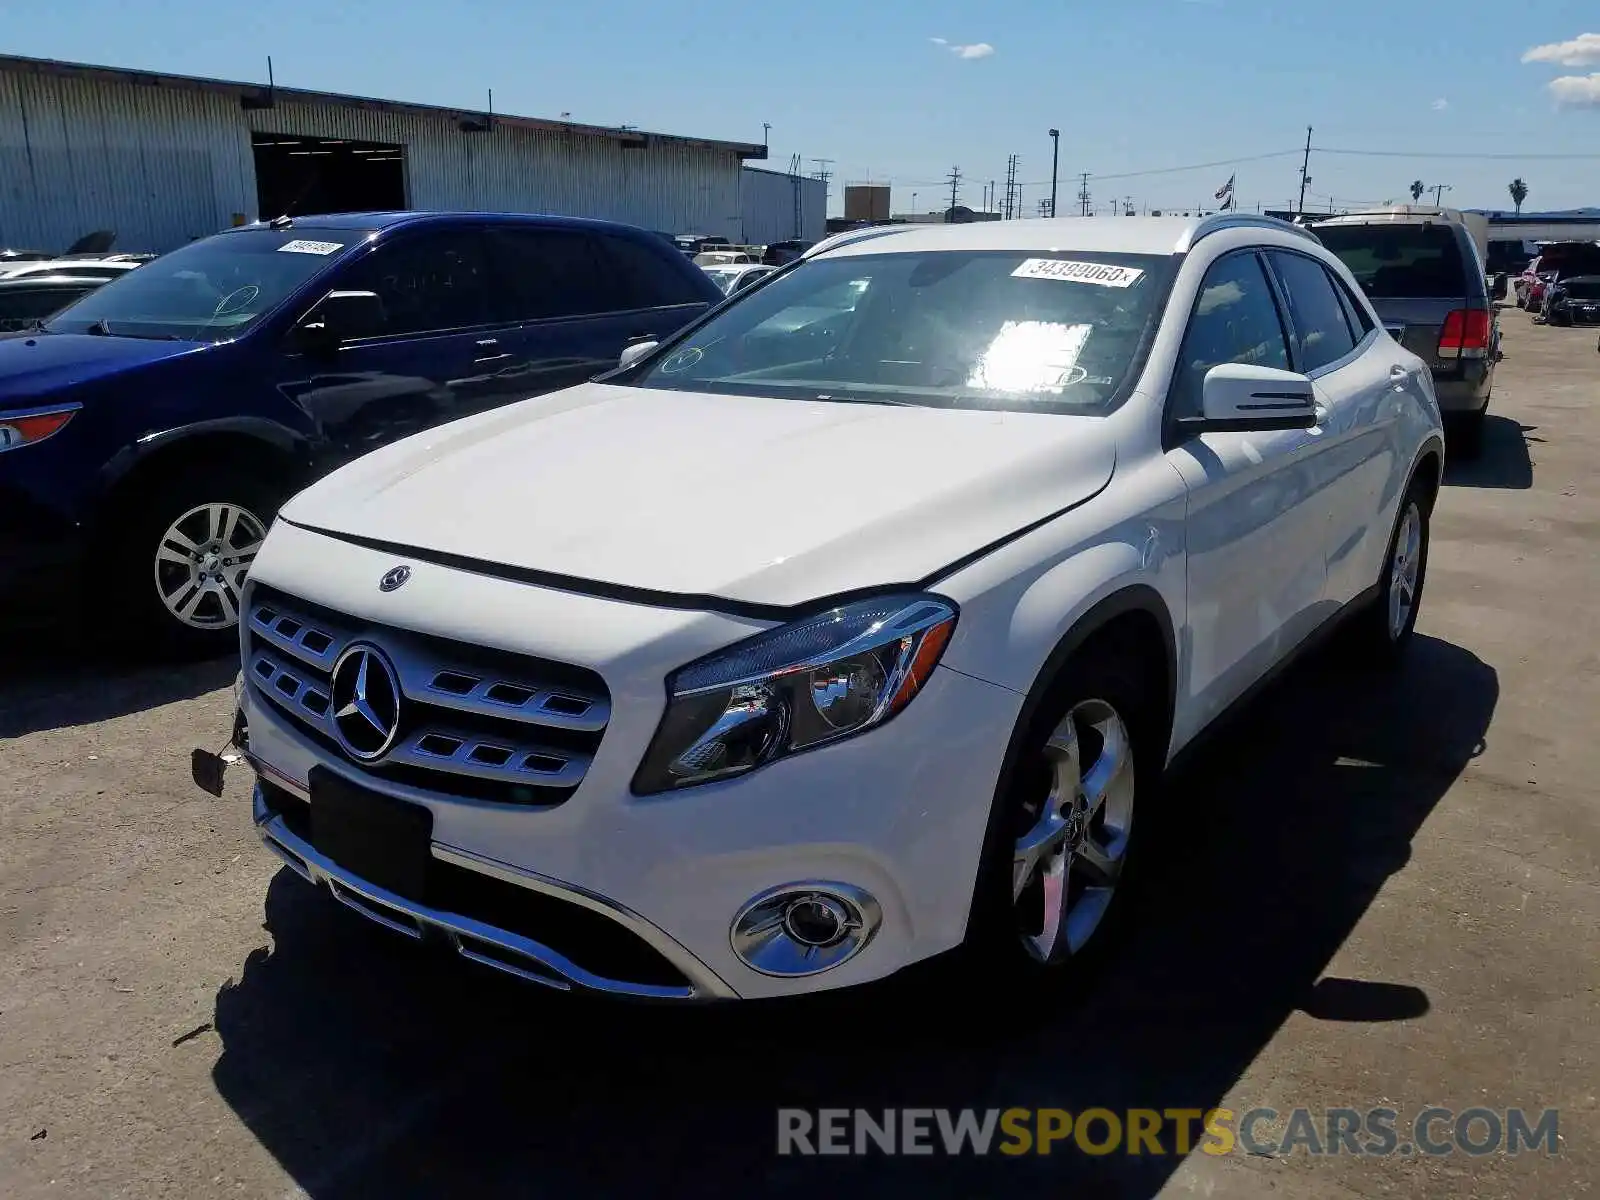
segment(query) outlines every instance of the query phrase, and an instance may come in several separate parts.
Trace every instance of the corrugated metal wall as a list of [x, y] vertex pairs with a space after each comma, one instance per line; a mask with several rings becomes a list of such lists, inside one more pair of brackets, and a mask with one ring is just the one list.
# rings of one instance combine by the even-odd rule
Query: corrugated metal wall
[[[821, 180], [747, 167], [743, 171], [741, 204], [743, 241], [750, 244], [762, 244], [799, 237], [808, 240], [820, 240], [825, 234], [827, 183]], [[796, 215], [797, 193], [799, 204], [799, 220]]]
[[408, 206], [419, 209], [547, 212], [619, 220], [666, 232], [716, 233], [736, 239], [741, 235], [741, 169], [736, 152], [663, 143], [631, 150], [614, 140], [581, 134], [544, 133], [500, 123], [491, 134], [462, 134], [448, 115], [395, 112], [284, 99], [273, 109], [244, 111], [233, 95], [0, 70], [0, 246], [59, 250], [93, 229], [115, 229], [118, 249], [163, 251], [231, 225], [234, 214], [258, 217], [251, 131], [387, 142], [405, 147]]

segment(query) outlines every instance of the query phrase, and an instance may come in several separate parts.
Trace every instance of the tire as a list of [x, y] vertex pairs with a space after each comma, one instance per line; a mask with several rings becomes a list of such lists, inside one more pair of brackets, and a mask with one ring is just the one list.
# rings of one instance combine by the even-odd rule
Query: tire
[[1548, 319], [1548, 323], [1554, 326], [1561, 327], [1570, 327], [1572, 324], [1572, 320], [1569, 314], [1564, 313], [1552, 312]]
[[1425, 583], [1429, 540], [1430, 503], [1424, 486], [1414, 479], [1402, 500], [1388, 546], [1376, 599], [1357, 621], [1354, 630], [1358, 653], [1371, 664], [1386, 666], [1398, 663], [1413, 637]]
[[246, 572], [282, 499], [277, 488], [242, 469], [222, 465], [188, 468], [143, 496], [117, 528], [115, 542], [109, 553], [122, 628], [135, 639], [134, 646], [167, 657], [218, 657], [238, 651], [238, 600]]
[[[966, 950], [976, 969], [970, 975], [990, 997], [1008, 996], [1012, 988], [1076, 985], [1095, 976], [1121, 932], [1162, 774], [1163, 706], [1142, 646], [1112, 639], [1087, 645], [1065, 664], [1021, 735], [1015, 766], [997, 796], [979, 872]], [[1066, 908], [1048, 908], [1050, 893], [1064, 868]]]

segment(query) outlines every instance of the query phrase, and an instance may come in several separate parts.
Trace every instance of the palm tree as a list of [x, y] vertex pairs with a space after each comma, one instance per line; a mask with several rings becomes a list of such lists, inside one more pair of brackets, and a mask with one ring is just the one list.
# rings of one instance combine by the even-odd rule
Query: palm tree
[[1528, 186], [1522, 178], [1518, 177], [1512, 180], [1508, 186], [1508, 190], [1513, 201], [1518, 215], [1520, 215], [1522, 206], [1529, 192]]
[[1426, 185], [1420, 180], [1414, 180], [1410, 186], [1410, 193], [1414, 202], [1419, 202], [1426, 189]]

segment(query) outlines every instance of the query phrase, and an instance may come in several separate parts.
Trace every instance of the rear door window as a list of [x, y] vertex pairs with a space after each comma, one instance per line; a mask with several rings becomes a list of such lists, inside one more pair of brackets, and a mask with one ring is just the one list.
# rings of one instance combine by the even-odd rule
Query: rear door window
[[1295, 368], [1304, 373], [1313, 372], [1349, 354], [1354, 348], [1356, 341], [1331, 280], [1322, 265], [1313, 259], [1296, 253], [1275, 250], [1269, 252], [1269, 257], [1286, 293], [1296, 347]]
[[1462, 250], [1452, 226], [1441, 224], [1372, 223], [1362, 225], [1320, 226], [1313, 230], [1322, 243], [1345, 263], [1367, 295], [1376, 299], [1448, 297], [1453, 299], [1466, 296], [1467, 274]]
[[623, 310], [631, 306], [612, 266], [600, 253], [593, 236], [568, 230], [515, 227], [490, 229], [487, 238], [500, 285], [496, 290], [496, 320], [522, 321], [582, 317]]
[[692, 278], [667, 257], [670, 251], [658, 253], [653, 249], [623, 237], [600, 235], [597, 240], [602, 253], [610, 262], [610, 269], [617, 281], [623, 307], [635, 309], [706, 303], [707, 297], [693, 285]]

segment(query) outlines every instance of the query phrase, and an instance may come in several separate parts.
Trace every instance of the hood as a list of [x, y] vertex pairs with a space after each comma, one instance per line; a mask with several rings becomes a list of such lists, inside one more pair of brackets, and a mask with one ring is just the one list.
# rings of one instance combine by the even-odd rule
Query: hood
[[1114, 442], [1105, 418], [769, 399], [588, 384], [424, 432], [354, 462], [301, 493], [282, 510], [286, 520], [315, 529], [624, 588], [784, 607], [858, 588], [917, 581], [1101, 490], [1114, 470]]
[[40, 396], [101, 379], [127, 370], [208, 348], [204, 343], [79, 334], [19, 333], [0, 337], [0, 397], [13, 398]]

